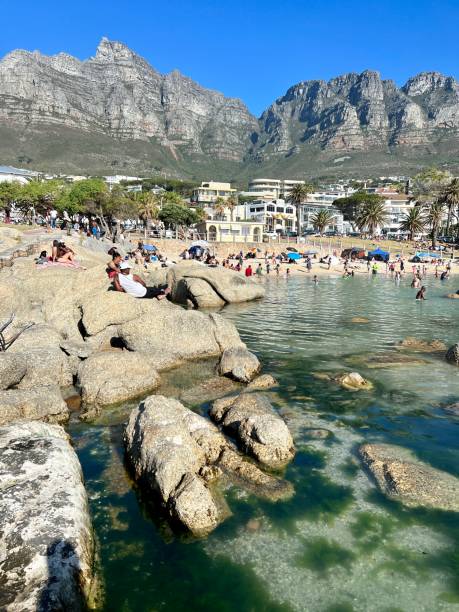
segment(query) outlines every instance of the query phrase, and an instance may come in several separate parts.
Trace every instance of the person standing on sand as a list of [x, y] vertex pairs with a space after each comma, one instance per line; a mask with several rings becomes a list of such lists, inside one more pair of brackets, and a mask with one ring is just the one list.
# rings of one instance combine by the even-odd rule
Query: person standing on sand
[[378, 266], [376, 262], [375, 262], [372, 267], [372, 274], [375, 275], [377, 274], [378, 270]]
[[404, 260], [402, 259], [400, 259], [400, 271], [401, 273], [404, 272], [405, 267], [404, 264]]
[[266, 264], [266, 274], [269, 275], [270, 271], [270, 267], [271, 265], [268, 261]]
[[247, 277], [251, 277], [253, 273], [253, 271], [250, 263], [245, 270], [245, 276]]
[[307, 259], [306, 266], [309, 274], [312, 268], [312, 262], [310, 257], [308, 257]]
[[256, 275], [259, 277], [263, 276], [262, 275], [262, 265], [263, 264], [259, 263], [257, 268], [256, 271]]

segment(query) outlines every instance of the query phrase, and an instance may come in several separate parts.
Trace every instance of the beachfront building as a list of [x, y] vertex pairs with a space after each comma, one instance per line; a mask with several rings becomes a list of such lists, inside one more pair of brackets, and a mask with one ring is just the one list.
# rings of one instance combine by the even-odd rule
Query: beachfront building
[[300, 221], [301, 233], [314, 229], [313, 219], [318, 212], [322, 210], [328, 210], [333, 216], [333, 222], [324, 231], [335, 231], [341, 234], [347, 233], [352, 230], [350, 224], [344, 221], [342, 213], [337, 208], [333, 206], [333, 202], [337, 199], [344, 196], [342, 192], [338, 191], [328, 191], [324, 192], [317, 192], [308, 194], [306, 201], [300, 207]]
[[217, 198], [222, 198], [225, 200], [236, 193], [236, 189], [232, 188], [230, 183], [224, 182], [209, 181], [207, 182], [202, 182], [200, 187], [197, 187], [193, 192], [191, 199], [192, 203], [202, 207], [214, 204]]
[[10, 166], [0, 166], [0, 182], [16, 182], [22, 184], [26, 184], [32, 180], [39, 178], [40, 174], [36, 172], [28, 170], [15, 168]]
[[199, 235], [199, 238], [206, 239], [211, 242], [244, 242], [248, 243], [253, 242], [255, 243], [262, 242], [263, 236], [263, 224], [255, 221], [246, 221], [244, 220], [236, 221], [209, 219], [196, 225], [196, 230]]
[[302, 184], [306, 181], [289, 179], [280, 179], [258, 178], [249, 180], [248, 190], [240, 193], [240, 198], [257, 196], [257, 198], [269, 201], [280, 199], [287, 200], [293, 186], [298, 184]]
[[237, 205], [235, 212], [235, 218], [244, 219], [262, 224], [263, 228], [263, 233], [272, 233], [285, 234], [296, 231], [296, 207], [281, 199], [268, 200], [260, 199], [248, 203]]
[[397, 238], [407, 234], [407, 232], [402, 232], [400, 225], [403, 220], [410, 210], [414, 205], [414, 201], [410, 200], [408, 196], [404, 194], [394, 193], [379, 193], [384, 199], [385, 206], [388, 214], [385, 224], [380, 228], [381, 234], [391, 237]]

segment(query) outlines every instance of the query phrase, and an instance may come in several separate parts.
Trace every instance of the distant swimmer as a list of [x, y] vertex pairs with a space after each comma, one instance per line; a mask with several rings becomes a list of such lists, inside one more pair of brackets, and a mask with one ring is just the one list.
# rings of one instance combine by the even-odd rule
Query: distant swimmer
[[417, 292], [416, 296], [416, 300], [423, 300], [427, 299], [425, 297], [426, 287], [424, 286], [422, 286], [420, 290]]

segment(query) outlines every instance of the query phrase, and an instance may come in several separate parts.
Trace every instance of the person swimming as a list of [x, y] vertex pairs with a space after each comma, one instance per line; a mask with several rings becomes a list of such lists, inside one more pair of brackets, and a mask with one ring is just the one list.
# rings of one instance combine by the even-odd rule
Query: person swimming
[[427, 299], [425, 297], [426, 287], [424, 286], [422, 286], [420, 290], [417, 292], [416, 296], [416, 300], [423, 300]]

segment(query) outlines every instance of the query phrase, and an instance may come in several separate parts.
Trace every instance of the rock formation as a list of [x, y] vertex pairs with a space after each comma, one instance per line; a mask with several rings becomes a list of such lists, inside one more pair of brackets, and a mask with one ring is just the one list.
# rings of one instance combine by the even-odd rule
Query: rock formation
[[170, 288], [173, 301], [184, 304], [190, 299], [197, 308], [220, 307], [228, 303], [236, 303], [254, 300], [264, 297], [265, 293], [264, 287], [255, 281], [234, 273], [234, 271], [223, 268], [211, 268], [192, 261], [185, 261], [170, 268], [167, 277], [167, 283]]
[[434, 468], [420, 461], [408, 450], [397, 446], [386, 444], [365, 444], [359, 448], [360, 457], [375, 479], [380, 490], [388, 496], [399, 501], [405, 505], [414, 507], [419, 506], [457, 512], [459, 511], [459, 479], [447, 473]]
[[291, 496], [293, 492], [291, 485], [262, 472], [254, 465], [245, 462], [223, 435], [210, 421], [186, 408], [177, 400], [157, 395], [148, 398], [132, 411], [125, 432], [126, 454], [136, 479], [158, 495], [169, 515], [194, 535], [199, 537], [208, 534], [228, 515], [229, 511], [221, 497], [215, 495], [208, 485], [208, 481], [215, 480], [224, 471], [258, 493], [273, 500]]
[[0, 428], [0, 531], [2, 535], [0, 562], [0, 608], [6, 612], [46, 610], [61, 610], [84, 611], [92, 590], [94, 551], [93, 535], [80, 465], [63, 429], [59, 426], [35, 422], [20, 422]]
[[242, 383], [249, 383], [254, 378], [261, 368], [261, 364], [255, 355], [243, 347], [232, 347], [225, 350], [222, 355], [218, 367], [218, 371], [220, 375], [227, 376]]
[[452, 364], [459, 366], [459, 343], [456, 343], [449, 348], [445, 356], [446, 360], [447, 361]]
[[210, 412], [212, 419], [230, 433], [240, 442], [242, 449], [250, 454], [267, 467], [274, 469], [281, 468], [291, 461], [295, 453], [293, 439], [284, 421], [275, 411], [266, 397], [258, 393], [245, 393], [235, 397], [224, 398], [215, 401]]

